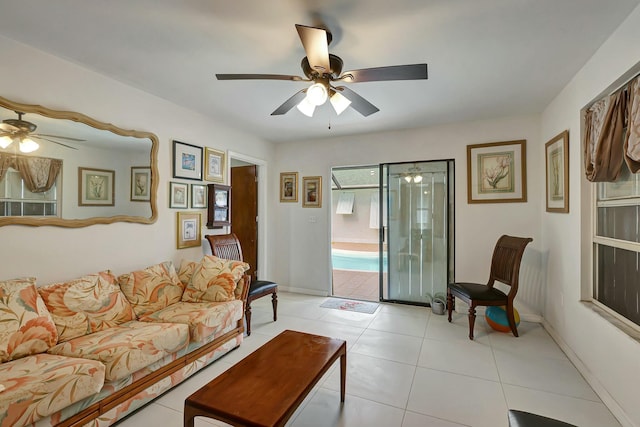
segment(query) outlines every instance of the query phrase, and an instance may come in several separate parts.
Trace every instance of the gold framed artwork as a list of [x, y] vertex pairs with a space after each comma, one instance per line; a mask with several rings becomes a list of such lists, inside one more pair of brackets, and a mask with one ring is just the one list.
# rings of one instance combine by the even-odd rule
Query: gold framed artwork
[[322, 176], [312, 176], [310, 177], [303, 177], [302, 189], [303, 195], [303, 199], [302, 206], [306, 208], [320, 208], [322, 205]]
[[202, 184], [191, 184], [191, 208], [207, 208], [207, 186]]
[[468, 203], [496, 203], [527, 202], [526, 171], [526, 140], [500, 142], [470, 145], [467, 146], [467, 169]]
[[201, 215], [197, 212], [177, 212], [177, 248], [179, 249], [191, 247], [197, 247], [201, 246]]
[[130, 201], [150, 201], [151, 175], [151, 167], [135, 166], [131, 168], [131, 182]]
[[298, 202], [298, 172], [281, 172], [280, 175], [280, 202]]
[[568, 150], [569, 146], [569, 131], [564, 131], [545, 144], [545, 160], [546, 182], [546, 212], [569, 213], [569, 154]]
[[225, 183], [226, 163], [226, 156], [224, 151], [215, 150], [207, 147], [205, 147], [205, 180], [220, 183]]
[[80, 167], [78, 169], [78, 206], [114, 206], [115, 188], [115, 170], [109, 170]]

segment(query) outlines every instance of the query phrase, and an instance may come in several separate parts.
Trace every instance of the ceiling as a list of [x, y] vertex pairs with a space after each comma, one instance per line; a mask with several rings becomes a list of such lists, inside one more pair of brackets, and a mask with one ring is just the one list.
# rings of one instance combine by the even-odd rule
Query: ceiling
[[[0, 0], [0, 35], [22, 42], [274, 142], [293, 141], [436, 125], [446, 123], [541, 112], [635, 7], [640, 0], [311, 0], [241, 0], [231, 1], [191, 0], [55, 0]], [[366, 118], [350, 108], [338, 117], [327, 102], [310, 119], [294, 109], [282, 116], [270, 116], [273, 110], [309, 83], [288, 81], [217, 81], [214, 73], [258, 73], [303, 75], [299, 63], [305, 55], [294, 24], [315, 25], [322, 23], [334, 34], [329, 50], [344, 60], [344, 70], [428, 62], [429, 80], [353, 83], [349, 87], [381, 110]]]

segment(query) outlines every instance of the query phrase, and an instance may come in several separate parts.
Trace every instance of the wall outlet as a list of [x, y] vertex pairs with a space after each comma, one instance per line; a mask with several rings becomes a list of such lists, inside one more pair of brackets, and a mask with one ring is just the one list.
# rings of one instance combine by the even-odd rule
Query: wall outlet
[[309, 216], [308, 218], [308, 222], [311, 223], [316, 223], [317, 221], [317, 217], [315, 216]]

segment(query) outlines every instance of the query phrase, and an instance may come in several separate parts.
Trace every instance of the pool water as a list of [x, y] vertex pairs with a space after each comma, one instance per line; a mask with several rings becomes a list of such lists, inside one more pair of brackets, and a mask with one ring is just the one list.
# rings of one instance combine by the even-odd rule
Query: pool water
[[[332, 269], [379, 272], [379, 252], [354, 251], [339, 249], [332, 249]], [[386, 265], [387, 253], [384, 254], [385, 268], [386, 272]]]

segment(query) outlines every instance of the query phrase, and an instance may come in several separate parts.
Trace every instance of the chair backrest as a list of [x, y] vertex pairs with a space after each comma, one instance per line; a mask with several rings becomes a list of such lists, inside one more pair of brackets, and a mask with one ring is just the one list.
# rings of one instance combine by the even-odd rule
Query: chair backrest
[[229, 234], [219, 235], [206, 235], [205, 237], [211, 246], [212, 254], [220, 258], [239, 261], [243, 261], [242, 249], [241, 248], [240, 243], [237, 237], [233, 232]]
[[526, 247], [533, 239], [531, 238], [525, 238], [503, 235], [499, 239], [495, 247], [492, 258], [490, 276], [488, 286], [492, 288], [495, 280], [510, 286], [509, 297], [514, 297], [518, 289], [519, 273], [521, 261]]

